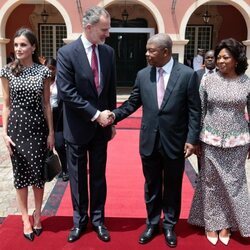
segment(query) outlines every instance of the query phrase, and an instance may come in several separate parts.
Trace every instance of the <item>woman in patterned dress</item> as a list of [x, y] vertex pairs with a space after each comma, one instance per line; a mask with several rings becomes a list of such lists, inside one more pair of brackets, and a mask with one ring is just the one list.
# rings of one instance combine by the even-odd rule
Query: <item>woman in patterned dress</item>
[[215, 56], [219, 71], [202, 79], [200, 87], [200, 94], [202, 106], [202, 128], [200, 136], [201, 144], [199, 154], [201, 158], [201, 167], [188, 221], [189, 223], [205, 228], [207, 238], [214, 246], [219, 238], [222, 243], [227, 245], [229, 241], [231, 231], [239, 231], [243, 237], [250, 237], [250, 204], [248, 192], [245, 165], [246, 158], [249, 153], [250, 137], [248, 123], [244, 115], [245, 108], [249, 101], [250, 87], [250, 79], [244, 74], [248, 66], [244, 45], [234, 39], [230, 38], [221, 41], [215, 49]]
[[[16, 60], [1, 69], [0, 74], [3, 92], [3, 137], [10, 154], [13, 167], [14, 183], [14, 187], [16, 188], [17, 202], [22, 216], [24, 237], [29, 240], [33, 240], [35, 235], [39, 236], [42, 232], [41, 217], [41, 208], [43, 199], [44, 187], [43, 169], [45, 154], [47, 148], [53, 149], [54, 143], [54, 137], [51, 108], [50, 107], [50, 72], [48, 68], [40, 64], [38, 57], [38, 45], [37, 40], [34, 34], [31, 30], [24, 28], [20, 28], [16, 33], [14, 37], [14, 48]], [[35, 210], [33, 214], [33, 220], [30, 221], [28, 213], [28, 186], [32, 186], [34, 195], [35, 205]]]

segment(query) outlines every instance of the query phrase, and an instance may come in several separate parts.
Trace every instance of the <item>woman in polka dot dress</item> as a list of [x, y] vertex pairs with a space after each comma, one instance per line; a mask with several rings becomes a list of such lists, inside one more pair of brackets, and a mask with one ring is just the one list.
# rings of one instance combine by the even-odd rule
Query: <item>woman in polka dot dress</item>
[[[16, 33], [14, 37], [14, 48], [16, 60], [1, 69], [0, 74], [3, 92], [3, 137], [10, 154], [13, 167], [14, 179], [14, 187], [16, 188], [17, 202], [22, 216], [24, 237], [29, 240], [33, 240], [35, 235], [39, 236], [42, 232], [41, 217], [41, 209], [43, 197], [44, 187], [43, 169], [46, 149], [48, 148], [53, 149], [54, 143], [52, 116], [50, 105], [50, 71], [44, 66], [39, 63], [38, 54], [38, 45], [37, 40], [34, 34], [31, 30], [24, 28], [20, 28]], [[32, 186], [35, 200], [35, 209], [32, 220], [29, 219], [28, 210], [28, 186]]]

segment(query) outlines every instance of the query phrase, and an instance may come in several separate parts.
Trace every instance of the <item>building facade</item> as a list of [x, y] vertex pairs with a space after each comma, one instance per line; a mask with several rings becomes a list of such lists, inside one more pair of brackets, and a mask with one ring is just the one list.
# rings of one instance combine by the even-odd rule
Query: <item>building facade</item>
[[39, 39], [40, 49], [41, 56], [56, 58], [58, 48], [78, 38], [82, 31], [82, 17], [84, 10], [94, 5], [105, 7], [111, 15], [112, 21], [110, 35], [107, 41], [116, 51], [118, 83], [118, 87], [131, 87], [135, 78], [136, 72], [140, 69], [146, 66], [145, 53], [145, 47], [147, 39], [155, 33], [166, 32], [172, 37], [174, 57], [179, 61], [188, 64], [196, 54], [198, 48], [211, 49], [222, 39], [232, 37], [244, 43], [247, 51], [247, 56], [250, 60], [250, 0], [130, 0], [0, 0], [0, 67], [6, 64], [8, 58], [13, 51], [13, 42], [12, 38], [16, 30], [23, 26], [31, 28], [37, 35]]

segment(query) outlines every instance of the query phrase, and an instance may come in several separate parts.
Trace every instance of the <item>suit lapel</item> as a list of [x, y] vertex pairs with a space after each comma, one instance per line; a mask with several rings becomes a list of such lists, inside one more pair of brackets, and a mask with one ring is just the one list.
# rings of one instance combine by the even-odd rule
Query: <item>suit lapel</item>
[[165, 91], [164, 97], [162, 102], [161, 109], [166, 105], [173, 90], [175, 85], [177, 82], [180, 75], [180, 68], [178, 67], [178, 63], [175, 61], [170, 75], [166, 90]]
[[76, 55], [75, 56], [77, 62], [78, 62], [77, 64], [83, 73], [89, 81], [91, 87], [96, 94], [97, 94], [97, 92], [96, 88], [94, 84], [94, 79], [91, 67], [89, 63], [85, 49], [82, 43], [82, 42], [80, 37], [77, 41], [77, 45], [75, 51]]
[[100, 76], [100, 92], [102, 92], [104, 85], [104, 74], [106, 65], [105, 61], [104, 61], [106, 57], [105, 58], [105, 53], [104, 49], [102, 45], [98, 45], [99, 60], [100, 64], [99, 74]]
[[151, 67], [150, 74], [150, 81], [152, 92], [152, 97], [157, 108], [158, 109], [157, 93], [157, 88], [156, 83], [157, 85], [156, 78], [156, 69], [155, 67]]

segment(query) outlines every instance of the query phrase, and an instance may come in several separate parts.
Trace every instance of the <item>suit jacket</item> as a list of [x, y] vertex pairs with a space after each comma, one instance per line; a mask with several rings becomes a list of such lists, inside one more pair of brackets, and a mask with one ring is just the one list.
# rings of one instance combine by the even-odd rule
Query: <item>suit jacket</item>
[[170, 158], [175, 159], [183, 155], [185, 141], [192, 144], [198, 144], [200, 128], [200, 116], [201, 112], [200, 107], [200, 101], [196, 73], [190, 68], [175, 61], [174, 64], [160, 109], [158, 108], [156, 86], [156, 68], [151, 66], [145, 68], [138, 72], [134, 87], [128, 100], [117, 109], [114, 112], [116, 116], [116, 121], [120, 121], [135, 111], [142, 105], [143, 111], [142, 121], [140, 135], [140, 154], [142, 155], [149, 156], [153, 151], [157, 134], [159, 132], [161, 143], [165, 151]]
[[201, 80], [203, 76], [205, 73], [205, 69], [206, 68], [202, 69], [196, 71], [197, 73], [198, 84], [200, 85]]
[[[57, 84], [59, 97], [63, 102], [63, 116], [64, 136], [67, 141], [77, 144], [86, 144], [92, 139], [95, 134], [98, 125], [97, 122], [92, 122], [91, 120], [99, 109], [101, 111], [106, 109], [113, 110], [116, 106], [116, 88], [115, 84], [116, 80], [115, 67], [115, 59], [114, 50], [109, 46], [104, 44], [98, 46], [100, 65], [99, 73], [100, 77], [101, 91], [99, 95], [98, 94], [94, 82], [93, 74], [80, 36], [77, 40], [59, 49], [57, 59]], [[103, 137], [105, 141], [111, 139], [111, 127], [102, 128]]]

